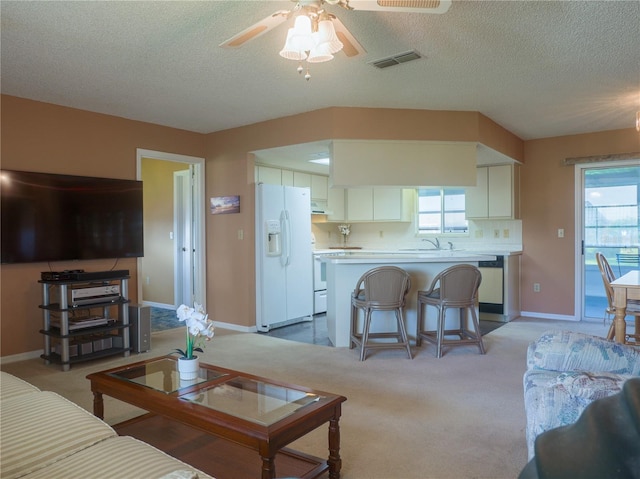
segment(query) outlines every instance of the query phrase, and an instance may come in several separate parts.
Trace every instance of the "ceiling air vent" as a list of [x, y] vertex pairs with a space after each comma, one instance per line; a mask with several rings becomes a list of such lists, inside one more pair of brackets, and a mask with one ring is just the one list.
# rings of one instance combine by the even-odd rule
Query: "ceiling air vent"
[[406, 52], [397, 54], [370, 62], [369, 63], [378, 68], [385, 68], [407, 62], [422, 58], [420, 54], [414, 50]]

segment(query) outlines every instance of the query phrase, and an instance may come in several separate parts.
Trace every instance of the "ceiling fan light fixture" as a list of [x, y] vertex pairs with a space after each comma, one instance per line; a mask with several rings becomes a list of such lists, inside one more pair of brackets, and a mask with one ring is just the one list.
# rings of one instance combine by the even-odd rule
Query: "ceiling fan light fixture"
[[321, 44], [321, 45], [311, 50], [307, 58], [307, 63], [320, 63], [332, 60], [334, 57], [329, 48], [328, 44]]
[[291, 44], [299, 51], [309, 51], [315, 47], [315, 43], [312, 34], [312, 26], [311, 19], [305, 15], [299, 15], [295, 21], [292, 34], [290, 38]]
[[287, 36], [284, 47], [279, 53], [279, 55], [288, 60], [302, 61], [306, 59], [308, 54], [303, 50], [299, 50], [294, 44], [291, 39], [294, 33], [294, 28], [289, 28], [288, 31]]
[[343, 46], [342, 42], [337, 37], [333, 23], [330, 19], [318, 21], [317, 42], [318, 45], [327, 45], [331, 54], [337, 53], [342, 50]]

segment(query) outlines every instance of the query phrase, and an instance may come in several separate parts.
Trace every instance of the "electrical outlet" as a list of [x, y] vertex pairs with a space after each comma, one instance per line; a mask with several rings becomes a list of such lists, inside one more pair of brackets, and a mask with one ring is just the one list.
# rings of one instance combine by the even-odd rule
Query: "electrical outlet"
[[475, 238], [482, 238], [483, 236], [483, 230], [481, 229], [479, 229], [475, 231]]
[[243, 238], [244, 234], [243, 229], [239, 229], [237, 232], [238, 240], [243, 240]]
[[503, 229], [503, 237], [505, 238], [509, 238], [510, 234], [510, 233], [509, 229]]
[[381, 230], [379, 232], [379, 237], [382, 238], [384, 237], [384, 232], [385, 231]]
[[494, 232], [494, 238], [500, 238], [500, 231], [499, 229], [495, 229]]
[[534, 292], [538, 293], [542, 290], [541, 289], [540, 283], [535, 283], [534, 282], [533, 287]]
[[148, 276], [146, 276], [146, 284], [149, 285], [150, 283], [150, 277]]

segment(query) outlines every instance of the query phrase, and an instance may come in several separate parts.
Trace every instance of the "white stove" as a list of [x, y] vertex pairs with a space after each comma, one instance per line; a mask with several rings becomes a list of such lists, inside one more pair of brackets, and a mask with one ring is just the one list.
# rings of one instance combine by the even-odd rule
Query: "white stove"
[[327, 309], [327, 305], [326, 264], [319, 259], [323, 253], [319, 251], [314, 251], [313, 256], [313, 263], [314, 279], [313, 283], [314, 287], [314, 314], [326, 313]]

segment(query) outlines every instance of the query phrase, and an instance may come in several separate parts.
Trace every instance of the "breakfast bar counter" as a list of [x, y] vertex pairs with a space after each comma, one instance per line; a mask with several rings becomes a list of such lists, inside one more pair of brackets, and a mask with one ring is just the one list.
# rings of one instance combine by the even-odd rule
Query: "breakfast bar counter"
[[[323, 255], [320, 260], [327, 263], [327, 324], [330, 342], [336, 347], [348, 347], [350, 335], [350, 313], [351, 295], [359, 278], [367, 271], [378, 266], [395, 265], [407, 271], [411, 278], [411, 288], [406, 298], [405, 317], [408, 335], [415, 338], [417, 307], [417, 291], [427, 289], [436, 275], [443, 270], [456, 264], [470, 264], [477, 266], [479, 261], [495, 260], [495, 255], [452, 250], [417, 251], [413, 252], [406, 251], [398, 252], [346, 252]], [[372, 332], [393, 329], [396, 323], [392, 312], [375, 312], [375, 319], [371, 328]], [[436, 315], [434, 308], [428, 308], [426, 316], [426, 325], [434, 330]]]

